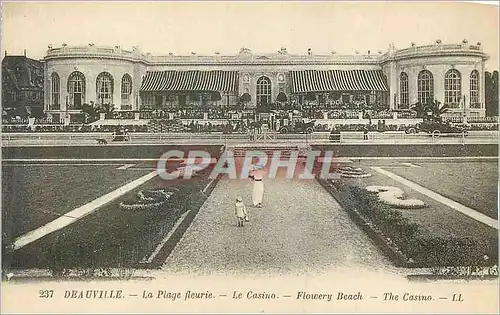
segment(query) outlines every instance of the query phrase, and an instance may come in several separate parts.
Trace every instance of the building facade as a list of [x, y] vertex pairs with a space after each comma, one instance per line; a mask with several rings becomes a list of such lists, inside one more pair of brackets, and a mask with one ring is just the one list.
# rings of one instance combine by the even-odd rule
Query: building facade
[[45, 112], [52, 117], [70, 116], [80, 112], [79, 108], [83, 103], [114, 104], [116, 111], [136, 111], [140, 110], [214, 106], [239, 106], [251, 108], [278, 102], [335, 106], [343, 104], [368, 104], [386, 107], [390, 110], [405, 109], [418, 102], [425, 103], [436, 100], [451, 107], [450, 115], [474, 117], [485, 117], [485, 62], [488, 58], [480, 44], [470, 46], [465, 39], [461, 44], [443, 44], [439, 41], [431, 45], [407, 48], [398, 50], [391, 44], [387, 52], [347, 55], [317, 55], [310, 51], [303, 55], [290, 55], [284, 47], [274, 54], [253, 54], [250, 49], [243, 48], [236, 55], [199, 55], [177, 56], [172, 54], [157, 56], [142, 53], [139, 49], [124, 50], [120, 47], [109, 48], [97, 47], [92, 44], [86, 47], [68, 47], [50, 48], [45, 58]]
[[12, 112], [13, 116], [22, 115], [30, 115], [33, 110], [41, 113], [44, 106], [44, 66], [41, 61], [28, 58], [25, 56], [5, 56], [2, 62], [2, 107], [5, 112]]

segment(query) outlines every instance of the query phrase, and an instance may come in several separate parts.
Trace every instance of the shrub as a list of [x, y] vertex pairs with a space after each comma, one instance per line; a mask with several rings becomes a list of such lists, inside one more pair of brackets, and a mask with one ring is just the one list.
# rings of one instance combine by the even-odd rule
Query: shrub
[[[405, 218], [400, 210], [394, 209], [380, 202], [377, 196], [360, 187], [353, 185], [345, 185], [340, 182], [333, 182], [329, 186], [340, 203], [349, 211], [354, 211], [362, 216], [364, 220], [369, 221], [371, 227], [381, 235], [387, 245], [394, 251], [397, 246], [408, 261], [412, 260], [416, 266], [424, 267], [445, 266], [486, 266], [495, 264], [498, 260], [498, 238], [480, 240], [463, 237], [438, 237], [430, 235], [418, 224], [411, 222]], [[483, 258], [487, 255], [488, 259]]]

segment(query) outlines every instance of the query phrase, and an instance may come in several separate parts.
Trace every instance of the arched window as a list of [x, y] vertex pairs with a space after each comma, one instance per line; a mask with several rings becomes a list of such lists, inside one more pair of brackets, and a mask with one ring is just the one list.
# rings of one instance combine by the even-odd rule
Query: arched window
[[400, 108], [409, 108], [409, 99], [408, 80], [408, 75], [404, 72], [402, 72], [400, 76]]
[[60, 109], [60, 79], [59, 75], [55, 72], [51, 75], [51, 96], [50, 109], [55, 110]]
[[112, 104], [113, 102], [113, 78], [110, 74], [106, 72], [101, 72], [97, 77], [96, 84], [96, 88], [97, 102], [101, 104]]
[[434, 85], [433, 76], [431, 72], [427, 70], [424, 70], [419, 72], [417, 85], [418, 91], [418, 102], [422, 103], [423, 104], [427, 104], [434, 101]]
[[480, 108], [479, 97], [479, 73], [476, 69], [471, 72], [470, 79], [470, 107], [473, 108]]
[[131, 75], [126, 74], [122, 76], [121, 85], [121, 100], [122, 106], [125, 105], [130, 105], [131, 103], [132, 84], [132, 80], [130, 76]]
[[261, 76], [257, 81], [256, 94], [257, 100], [257, 105], [266, 105], [271, 103], [271, 82], [269, 78], [264, 76]]
[[459, 107], [460, 102], [461, 98], [461, 77], [460, 72], [455, 69], [451, 69], [445, 73], [445, 103], [451, 107], [455, 108]]
[[67, 101], [69, 109], [76, 109], [80, 108], [85, 98], [85, 76], [80, 72], [76, 71], [71, 73], [68, 79], [68, 99]]

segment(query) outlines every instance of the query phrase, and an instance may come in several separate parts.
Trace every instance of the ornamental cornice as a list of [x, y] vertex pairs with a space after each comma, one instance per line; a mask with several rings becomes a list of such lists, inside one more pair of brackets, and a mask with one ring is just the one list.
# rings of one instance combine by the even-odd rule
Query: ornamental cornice
[[490, 59], [487, 55], [482, 52], [478, 51], [438, 51], [440, 52], [418, 53], [411, 53], [398, 56], [385, 56], [380, 62], [381, 65], [390, 61], [398, 61], [412, 59], [426, 58], [445, 57], [457, 57], [455, 56], [462, 57], [480, 57], [484, 60]]
[[61, 59], [100, 59], [124, 61], [143, 64], [147, 66], [294, 66], [298, 65], [323, 66], [348, 65], [374, 65], [381, 66], [387, 62], [419, 58], [461, 56], [466, 57], [479, 57], [483, 60], [490, 58], [482, 51], [480, 46], [450, 44], [452, 45], [430, 45], [390, 51], [384, 54], [376, 55], [315, 55], [311, 56], [299, 55], [255, 55], [251, 54], [242, 56], [235, 55], [221, 56], [223, 55], [209, 56], [205, 55], [181, 56], [172, 55], [164, 56], [153, 56], [149, 54], [143, 54], [136, 50], [129, 51], [116, 48], [82, 47], [66, 47], [49, 49], [43, 62]]

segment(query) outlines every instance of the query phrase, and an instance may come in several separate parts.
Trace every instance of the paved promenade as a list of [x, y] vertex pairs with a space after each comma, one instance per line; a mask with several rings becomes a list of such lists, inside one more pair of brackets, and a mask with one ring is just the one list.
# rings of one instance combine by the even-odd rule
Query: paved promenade
[[336, 271], [348, 270], [357, 274], [361, 272], [384, 272], [397, 271], [365, 234], [354, 224], [331, 196], [315, 181], [287, 181], [283, 179], [265, 180], [264, 205], [262, 209], [247, 206], [251, 222], [239, 229], [236, 225], [233, 204], [237, 196], [242, 196], [246, 205], [251, 204], [251, 183], [247, 180], [221, 180], [188, 229], [164, 265], [163, 270], [169, 272], [204, 275], [213, 274], [297, 275], [310, 274], [319, 275]]

